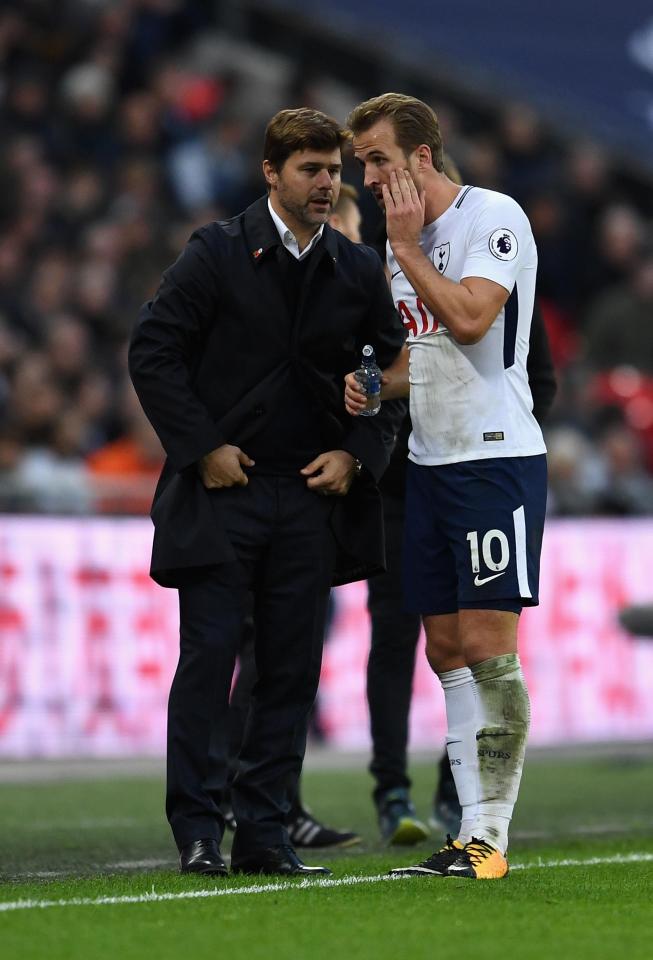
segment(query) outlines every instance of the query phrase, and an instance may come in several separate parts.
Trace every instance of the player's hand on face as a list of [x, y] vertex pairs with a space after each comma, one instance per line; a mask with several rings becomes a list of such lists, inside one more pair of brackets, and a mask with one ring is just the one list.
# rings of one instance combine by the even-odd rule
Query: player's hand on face
[[382, 188], [385, 206], [387, 235], [393, 250], [396, 246], [419, 244], [421, 231], [424, 225], [425, 209], [425, 191], [419, 192], [408, 170], [398, 169], [391, 172], [389, 185], [383, 184]]
[[247, 466], [254, 466], [254, 461], [237, 446], [226, 444], [219, 447], [203, 457], [198, 463], [198, 468], [203, 485], [208, 489], [217, 489], [230, 487], [238, 485], [244, 486], [248, 485], [248, 478], [242, 467]]
[[361, 385], [356, 378], [354, 372], [350, 372], [344, 377], [345, 383], [344, 399], [346, 411], [353, 416], [359, 415], [367, 407], [367, 397]]
[[355, 462], [353, 456], [344, 450], [336, 450], [321, 454], [299, 472], [307, 479], [307, 487], [322, 495], [344, 496], [349, 490], [355, 474]]

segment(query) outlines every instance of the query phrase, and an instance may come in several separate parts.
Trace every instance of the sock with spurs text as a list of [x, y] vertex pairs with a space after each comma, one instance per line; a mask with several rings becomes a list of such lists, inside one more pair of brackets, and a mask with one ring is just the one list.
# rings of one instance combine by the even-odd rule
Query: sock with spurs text
[[521, 778], [530, 719], [530, 704], [518, 654], [511, 653], [491, 658], [472, 666], [477, 706], [477, 729], [475, 734], [478, 763], [478, 804], [472, 832], [474, 837], [485, 840], [505, 855], [508, 844], [508, 829], [517, 797]]

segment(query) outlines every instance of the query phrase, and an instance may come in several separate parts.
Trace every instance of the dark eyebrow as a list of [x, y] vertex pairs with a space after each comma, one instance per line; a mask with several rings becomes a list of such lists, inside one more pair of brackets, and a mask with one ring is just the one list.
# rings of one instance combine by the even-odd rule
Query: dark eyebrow
[[299, 165], [299, 169], [309, 169], [313, 168], [318, 169], [324, 168], [334, 170], [332, 169], [342, 170], [342, 163], [329, 163], [327, 164], [315, 161], [306, 161]]

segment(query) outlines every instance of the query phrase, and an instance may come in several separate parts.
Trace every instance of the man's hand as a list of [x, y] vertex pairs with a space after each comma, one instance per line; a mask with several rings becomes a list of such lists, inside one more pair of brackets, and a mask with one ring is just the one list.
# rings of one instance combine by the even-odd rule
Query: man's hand
[[207, 489], [215, 489], [231, 487], [237, 485], [246, 486], [248, 482], [248, 477], [241, 467], [246, 466], [254, 466], [254, 461], [235, 445], [226, 444], [219, 447], [203, 457], [198, 464], [198, 468], [202, 482]]
[[366, 409], [367, 403], [367, 396], [362, 386], [357, 379], [354, 372], [350, 372], [345, 377], [345, 391], [344, 395], [345, 407], [348, 413], [353, 416], [356, 416]]
[[307, 479], [307, 487], [319, 494], [341, 496], [347, 495], [355, 474], [355, 461], [353, 456], [344, 450], [335, 450], [321, 454], [299, 472]]
[[[399, 399], [408, 397], [410, 392], [409, 379], [409, 353], [408, 348], [405, 344], [402, 349], [391, 365], [384, 370], [381, 379], [381, 400], [388, 400]], [[365, 393], [353, 371], [344, 376], [345, 384], [344, 401], [347, 412], [354, 417], [366, 409], [367, 401]]]
[[425, 219], [425, 191], [419, 193], [408, 170], [399, 169], [390, 173], [390, 185], [382, 184], [383, 196], [385, 208], [387, 235], [391, 246], [396, 255], [396, 248], [418, 246]]

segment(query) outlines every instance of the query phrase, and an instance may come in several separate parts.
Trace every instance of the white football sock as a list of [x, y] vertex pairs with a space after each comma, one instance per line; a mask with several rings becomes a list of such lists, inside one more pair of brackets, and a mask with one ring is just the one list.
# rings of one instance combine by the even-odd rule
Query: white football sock
[[478, 725], [475, 698], [475, 683], [472, 673], [467, 666], [438, 674], [444, 693], [447, 718], [447, 728], [446, 743], [451, 769], [462, 810], [462, 818], [458, 841], [465, 845], [471, 838], [471, 830], [474, 823], [477, 809], [477, 766], [476, 733]]
[[473, 836], [486, 841], [505, 855], [508, 844], [508, 829], [517, 797], [522, 773], [530, 716], [530, 704], [518, 654], [506, 654], [483, 661], [471, 667], [475, 683], [478, 724], [475, 737], [478, 756], [478, 805], [473, 830]]

